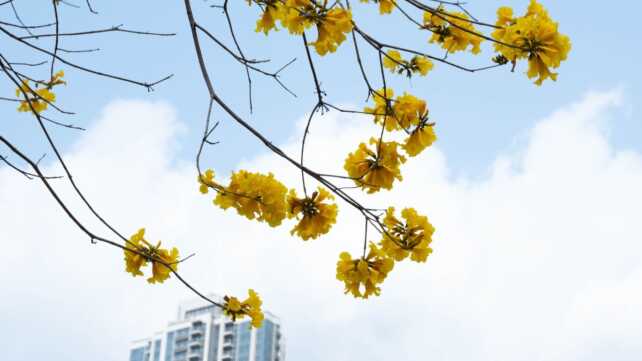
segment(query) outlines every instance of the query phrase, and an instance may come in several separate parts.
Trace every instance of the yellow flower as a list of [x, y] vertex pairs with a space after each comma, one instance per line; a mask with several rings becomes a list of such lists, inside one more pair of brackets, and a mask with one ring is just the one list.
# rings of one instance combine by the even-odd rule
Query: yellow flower
[[498, 18], [495, 25], [498, 26], [504, 26], [513, 22], [513, 9], [510, 7], [504, 6], [497, 9], [497, 18]]
[[406, 138], [404, 143], [402, 146], [403, 148], [409, 156], [413, 157], [419, 154], [426, 148], [433, 144], [437, 138], [434, 131], [434, 126], [424, 123], [415, 128], [412, 132], [408, 138]]
[[419, 125], [427, 116], [427, 106], [425, 101], [405, 92], [403, 95], [397, 97], [393, 106], [393, 111], [396, 122], [390, 122], [386, 124], [386, 129], [389, 130], [401, 129], [399, 128], [407, 129], [412, 125]]
[[[499, 8], [497, 24], [502, 24], [503, 28], [495, 30], [491, 35], [495, 39], [505, 44], [495, 43], [495, 49], [506, 59], [514, 63], [522, 59], [528, 59], [528, 66], [527, 77], [536, 78], [535, 85], [541, 85], [547, 79], [557, 80], [557, 73], [551, 72], [550, 68], [558, 68], [567, 57], [571, 49], [571, 43], [568, 36], [559, 33], [558, 24], [552, 20], [545, 8], [534, 0], [532, 0], [525, 15], [517, 18], [512, 18], [512, 11], [507, 8]], [[508, 46], [503, 44], [513, 45]]]
[[369, 113], [374, 115], [374, 122], [377, 124], [384, 122], [384, 128], [388, 131], [403, 129], [407, 129], [413, 125], [419, 125], [427, 115], [427, 109], [426, 102], [410, 94], [405, 93], [393, 100], [392, 97], [394, 93], [392, 89], [387, 88], [384, 96], [384, 90], [382, 89], [374, 93], [373, 98], [375, 104], [374, 108], [368, 107], [363, 108], [365, 113]]
[[440, 6], [434, 12], [424, 12], [424, 28], [430, 30], [433, 34], [429, 42], [441, 44], [441, 47], [451, 53], [459, 51], [466, 51], [470, 46], [470, 50], [473, 54], [477, 54], [481, 51], [480, 44], [484, 39], [478, 35], [479, 33], [470, 21], [468, 16], [462, 12], [448, 12]]
[[[124, 250], [126, 265], [126, 272], [130, 273], [134, 276], [142, 276], [143, 274], [140, 268], [147, 266], [147, 258], [142, 255], [128, 250]], [[145, 231], [144, 227], [135, 234], [130, 237], [129, 242], [126, 246], [130, 248], [138, 250], [143, 254], [146, 247], [142, 244]]]
[[393, 72], [397, 71], [397, 67], [398, 68], [403, 66], [403, 60], [399, 51], [395, 50], [389, 50], [383, 58], [383, 66]]
[[19, 112], [31, 112], [40, 113], [48, 108], [48, 104], [55, 102], [56, 98], [55, 94], [50, 90], [55, 86], [67, 83], [62, 79], [64, 76], [64, 71], [61, 70], [54, 74], [49, 82], [40, 83], [36, 82], [35, 85], [35, 89], [30, 86], [28, 80], [22, 80], [21, 86], [17, 88], [15, 92], [16, 96], [22, 98], [26, 97], [26, 99], [20, 102], [18, 109]]
[[315, 239], [320, 235], [328, 233], [333, 224], [336, 222], [337, 211], [337, 205], [333, 203], [329, 204], [323, 202], [326, 200], [331, 200], [335, 198], [324, 188], [319, 187], [318, 190], [313, 193], [311, 197], [303, 198], [298, 198], [295, 190], [290, 190], [288, 197], [288, 202], [289, 206], [288, 213], [289, 218], [297, 217], [301, 213], [303, 216], [297, 225], [291, 230], [291, 234], [296, 234], [304, 240]]
[[[379, 13], [383, 15], [384, 14], [390, 14], [394, 8], [397, 1], [393, 0], [373, 0], [374, 3], [378, 3], [379, 5]], [[369, 0], [359, 0], [364, 3], [369, 3]]]
[[214, 171], [211, 169], [207, 169], [204, 174], [197, 176], [197, 181], [200, 183], [199, 190], [202, 194], [206, 194], [210, 191], [209, 190], [210, 187], [215, 188], [220, 188], [220, 187], [214, 180]]
[[346, 38], [345, 34], [352, 31], [353, 25], [351, 11], [339, 8], [333, 8], [327, 12], [323, 18], [317, 24], [318, 37], [316, 41], [312, 43], [318, 54], [322, 56], [330, 52], [335, 52], [337, 48]]
[[426, 76], [430, 70], [431, 71], [433, 69], [434, 65], [429, 59], [423, 56], [414, 56], [411, 61], [411, 68], [413, 72], [419, 72], [422, 76]]
[[238, 214], [242, 215], [251, 220], [256, 219], [259, 221], [268, 223], [272, 227], [279, 226], [286, 215], [287, 209], [286, 195], [288, 190], [282, 183], [275, 179], [271, 172], [267, 175], [241, 170], [232, 174], [230, 182], [227, 187], [222, 187], [217, 196], [214, 200], [214, 204], [225, 210], [231, 207], [236, 209]]
[[394, 261], [389, 257], [379, 248], [375, 244], [371, 243], [369, 252], [367, 256], [363, 258], [355, 259], [347, 252], [342, 252], [336, 266], [336, 276], [338, 280], [344, 282], [345, 288], [345, 294], [350, 293], [356, 298], [367, 298], [371, 295], [379, 296], [381, 292], [379, 285], [384, 281], [388, 274], [394, 268]]
[[223, 306], [224, 313], [235, 321], [238, 319], [242, 319], [246, 316], [251, 317], [251, 327], [260, 328], [264, 319], [264, 315], [261, 309], [262, 302], [257, 293], [252, 289], [248, 290], [249, 297], [241, 303], [238, 298], [231, 296], [225, 296], [224, 299], [225, 303]]
[[141, 268], [146, 266], [148, 262], [152, 262], [152, 276], [147, 279], [148, 283], [162, 283], [170, 277], [171, 272], [177, 270], [179, 259], [179, 251], [175, 247], [170, 250], [160, 248], [161, 242], [159, 241], [155, 246], [149, 243], [144, 237], [145, 233], [145, 229], [141, 228], [138, 232], [131, 236], [125, 246], [124, 252], [126, 265], [126, 272], [131, 273], [134, 277], [143, 275]]
[[[263, 32], [266, 36], [271, 29], [278, 30], [276, 27], [276, 20], [282, 19], [284, 13], [283, 4], [278, 0], [253, 0], [257, 4], [264, 9], [261, 17], [256, 23], [256, 32]], [[248, 1], [251, 6], [252, 0]]]
[[[156, 258], [161, 260], [164, 264], [156, 261], [152, 260], [152, 277], [148, 278], [147, 281], [152, 284], [157, 283], [162, 283], [169, 278], [172, 270], [175, 271], [177, 270], [177, 263], [179, 260], [179, 253], [178, 249], [174, 247], [171, 251], [164, 249], [156, 249]], [[159, 242], [157, 247], [160, 246], [160, 242]], [[169, 267], [165, 266], [166, 263]]]
[[305, 29], [311, 26], [318, 12], [311, 0], [285, 0], [285, 3], [283, 13], [281, 20], [282, 25], [292, 34], [301, 35]]
[[240, 301], [235, 297], [227, 297], [226, 302], [226, 309], [230, 315], [233, 315], [240, 312], [242, 308], [242, 305]]
[[281, 23], [291, 34], [300, 35], [307, 29], [315, 25], [318, 33], [317, 39], [309, 45], [314, 46], [318, 54], [322, 56], [328, 53], [335, 52], [338, 47], [346, 38], [346, 34], [353, 30], [352, 16], [351, 11], [343, 8], [339, 7], [334, 3], [331, 8], [327, 8], [327, 1], [322, 4], [309, 0], [285, 0], [285, 5], [282, 5], [278, 16]]
[[361, 143], [355, 152], [349, 154], [344, 163], [344, 168], [357, 185], [371, 193], [377, 192], [382, 188], [390, 190], [395, 180], [401, 181], [403, 178], [399, 169], [400, 165], [406, 161], [406, 158], [397, 152], [398, 143], [394, 142], [380, 142], [374, 138], [370, 138], [370, 144], [375, 144], [375, 150], [370, 150], [365, 143]]
[[403, 59], [398, 50], [389, 50], [383, 58], [383, 66], [391, 71], [391, 72], [401, 74], [405, 72], [409, 78], [414, 73], [418, 73], [424, 77], [433, 67], [433, 63], [427, 58], [423, 56], [415, 56], [409, 61]]
[[403, 209], [401, 214], [405, 221], [401, 221], [394, 216], [394, 207], [389, 207], [383, 222], [385, 227], [385, 231], [382, 236], [381, 245], [382, 251], [397, 261], [401, 261], [410, 255], [411, 259], [416, 262], [425, 262], [429, 254], [433, 253], [430, 246], [434, 229], [425, 216], [421, 216], [412, 208], [407, 208]]

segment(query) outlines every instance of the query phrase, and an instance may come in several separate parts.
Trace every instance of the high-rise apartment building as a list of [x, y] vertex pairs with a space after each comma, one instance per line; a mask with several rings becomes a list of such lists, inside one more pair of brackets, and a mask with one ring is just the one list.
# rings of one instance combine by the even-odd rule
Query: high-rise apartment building
[[[282, 335], [279, 320], [266, 311], [262, 327], [258, 329], [251, 328], [249, 319], [233, 321], [223, 314], [219, 308], [200, 300], [184, 303], [179, 308], [178, 319], [170, 324], [162, 331], [155, 333], [152, 337], [134, 342], [130, 349], [129, 361], [284, 361], [284, 339]], [[211, 299], [220, 299], [214, 295]]]

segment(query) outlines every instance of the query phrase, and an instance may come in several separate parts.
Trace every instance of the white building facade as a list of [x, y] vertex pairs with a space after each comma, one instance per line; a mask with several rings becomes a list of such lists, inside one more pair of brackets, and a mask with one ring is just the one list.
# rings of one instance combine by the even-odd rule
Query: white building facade
[[151, 338], [135, 341], [130, 348], [129, 361], [285, 361], [284, 339], [281, 333], [280, 323], [276, 317], [266, 312], [262, 327], [258, 329], [252, 328], [248, 319], [233, 321], [223, 314], [220, 309], [203, 301], [193, 301], [179, 306], [178, 320], [170, 323], [167, 328], [155, 334]]

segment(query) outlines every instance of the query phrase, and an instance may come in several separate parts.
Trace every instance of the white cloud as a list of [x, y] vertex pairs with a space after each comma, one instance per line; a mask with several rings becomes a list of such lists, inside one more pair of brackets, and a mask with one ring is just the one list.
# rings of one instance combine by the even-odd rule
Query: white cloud
[[[642, 210], [642, 155], [613, 148], [605, 134], [614, 110], [621, 106], [620, 92], [594, 93], [540, 121], [517, 150], [498, 158], [484, 179], [453, 178], [438, 146], [409, 161], [403, 168], [405, 180], [394, 192], [378, 195], [368, 201], [377, 206], [416, 206], [437, 226], [433, 254], [426, 265], [400, 264], [385, 282], [382, 297], [362, 302], [343, 295], [341, 284], [333, 278], [339, 251], [359, 252], [362, 229], [357, 214], [343, 204], [339, 222], [328, 237], [305, 243], [288, 236], [289, 224], [275, 230], [218, 209], [196, 191], [193, 165], [174, 160], [176, 136], [183, 129], [172, 108], [164, 104], [126, 101], [114, 102], [67, 156], [81, 186], [100, 211], [128, 234], [145, 225], [152, 238], [160, 238], [198, 256], [181, 266], [182, 273], [198, 287], [208, 291], [242, 293], [249, 287], [258, 288], [269, 308], [284, 320], [289, 360], [603, 360], [633, 360], [642, 353], [642, 265], [639, 261], [642, 249], [637, 218]], [[3, 286], [0, 317], [3, 360], [45, 359], [50, 360], [125, 360], [128, 341], [149, 334], [173, 318], [178, 301], [190, 296], [176, 281], [154, 287], [123, 273], [121, 251], [90, 243], [66, 219], [37, 182], [28, 182], [5, 167], [0, 169], [0, 235], [7, 255], [0, 265], [0, 282]], [[375, 131], [369, 119], [330, 115], [315, 120], [306, 160], [326, 171], [340, 169], [345, 154]], [[299, 174], [268, 153], [245, 162], [243, 166], [256, 170], [278, 170], [277, 175], [297, 185]], [[297, 154], [298, 144], [291, 142], [283, 147], [291, 154]], [[71, 197], [69, 190], [62, 185], [61, 193]]]

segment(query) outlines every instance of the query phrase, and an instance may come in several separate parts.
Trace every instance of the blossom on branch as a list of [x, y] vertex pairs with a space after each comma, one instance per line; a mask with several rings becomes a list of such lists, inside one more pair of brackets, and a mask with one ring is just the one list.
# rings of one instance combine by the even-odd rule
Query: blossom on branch
[[497, 12], [498, 17], [496, 25], [502, 27], [492, 32], [492, 37], [502, 43], [494, 43], [495, 50], [500, 53], [501, 58], [514, 64], [519, 60], [528, 59], [528, 69], [527, 74], [528, 78], [537, 78], [534, 83], [539, 86], [547, 79], [556, 80], [558, 73], [551, 72], [550, 68], [558, 68], [562, 61], [566, 60], [571, 47], [571, 43], [569, 37], [558, 32], [558, 23], [553, 21], [544, 7], [535, 0], [532, 0], [525, 15], [514, 19], [512, 9], [508, 7], [499, 8]]
[[383, 66], [391, 71], [391, 72], [401, 74], [405, 72], [408, 77], [412, 77], [412, 74], [417, 73], [425, 77], [429, 71], [433, 69], [434, 65], [429, 59], [424, 56], [413, 56], [410, 61], [404, 60], [398, 50], [389, 50], [383, 58]]
[[288, 217], [291, 218], [302, 216], [298, 224], [291, 230], [291, 234], [295, 234], [304, 240], [315, 239], [320, 235], [328, 233], [333, 224], [335, 223], [338, 210], [336, 203], [326, 203], [325, 201], [334, 199], [334, 197], [326, 188], [319, 187], [310, 197], [298, 198], [295, 189], [290, 190], [287, 200], [289, 205], [288, 210]]
[[286, 196], [288, 189], [282, 183], [275, 179], [273, 173], [268, 173], [267, 175], [241, 170], [232, 174], [229, 185], [224, 187], [218, 194], [213, 203], [225, 210], [231, 207], [236, 209], [238, 214], [242, 215], [251, 220], [255, 219], [259, 221], [268, 223], [272, 227], [278, 226], [286, 216], [287, 210]]
[[17, 111], [22, 112], [31, 112], [40, 113], [47, 109], [49, 104], [55, 102], [56, 98], [55, 94], [50, 90], [55, 86], [67, 83], [61, 79], [65, 76], [62, 70], [55, 73], [49, 82], [33, 82], [36, 84], [32, 87], [29, 83], [29, 80], [25, 79], [22, 80], [22, 84], [15, 90], [16, 97], [27, 99], [21, 101]]
[[424, 28], [434, 33], [428, 42], [438, 44], [449, 53], [454, 53], [460, 51], [466, 51], [469, 47], [471, 53], [476, 54], [481, 52], [480, 45], [484, 39], [478, 34], [480, 34], [470, 21], [470, 18], [464, 12], [448, 12], [441, 6], [435, 10], [424, 12], [423, 20], [424, 24]]
[[394, 261], [381, 248], [377, 247], [374, 243], [370, 243], [370, 250], [366, 257], [355, 259], [347, 252], [342, 252], [336, 268], [336, 278], [340, 281], [344, 282], [345, 288], [345, 294], [350, 293], [356, 298], [367, 298], [371, 295], [379, 296], [381, 292], [379, 285], [384, 281], [388, 274], [394, 267]]
[[224, 299], [225, 302], [223, 306], [224, 313], [235, 321], [238, 319], [242, 319], [246, 316], [251, 317], [251, 327], [260, 328], [264, 319], [264, 315], [261, 309], [262, 302], [257, 293], [252, 288], [247, 291], [249, 295], [247, 299], [241, 302], [238, 298], [231, 296], [225, 296]]
[[433, 251], [430, 247], [432, 240], [432, 236], [435, 230], [426, 217], [419, 215], [414, 208], [404, 208], [401, 213], [404, 222], [394, 216], [394, 207], [389, 207], [383, 222], [385, 226], [385, 231], [382, 235], [381, 246], [382, 250], [396, 261], [402, 261], [410, 255], [411, 260], [418, 262], [425, 262], [428, 256]]
[[349, 154], [344, 163], [344, 168], [355, 183], [358, 186], [370, 193], [378, 192], [382, 188], [389, 190], [391, 189], [395, 180], [401, 181], [403, 178], [399, 169], [400, 165], [406, 161], [406, 158], [398, 153], [397, 148], [399, 144], [396, 142], [383, 142], [371, 137], [370, 144], [375, 146], [374, 150], [370, 149], [365, 143], [361, 143], [356, 151]]
[[150, 244], [145, 238], [145, 229], [141, 228], [138, 232], [131, 236], [127, 242], [124, 249], [126, 272], [131, 273], [134, 277], [143, 275], [141, 268], [146, 266], [150, 261], [152, 264], [152, 276], [146, 280], [151, 284], [156, 283], [162, 283], [170, 277], [170, 273], [177, 270], [179, 259], [179, 250], [175, 247], [170, 250], [161, 248], [161, 243], [160, 241], [155, 245]]

